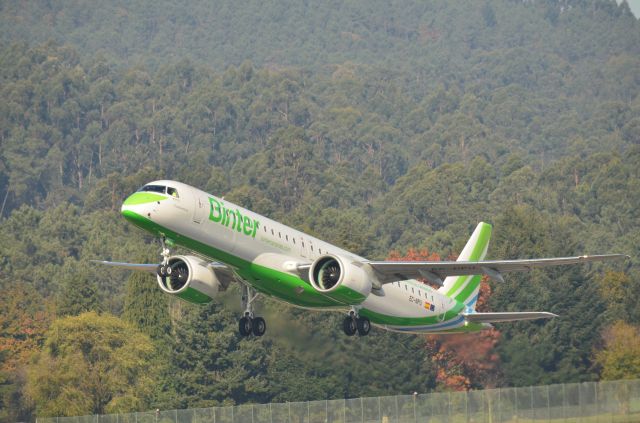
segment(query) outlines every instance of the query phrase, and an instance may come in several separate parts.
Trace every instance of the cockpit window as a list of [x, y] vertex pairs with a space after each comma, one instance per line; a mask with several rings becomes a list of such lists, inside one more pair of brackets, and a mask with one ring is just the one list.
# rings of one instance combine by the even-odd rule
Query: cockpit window
[[175, 198], [179, 198], [178, 192], [177, 189], [170, 187], [168, 187], [167, 190], [167, 194]]
[[162, 193], [163, 195], [165, 192], [166, 188], [165, 186], [155, 185], [147, 185], [142, 187], [139, 191], [150, 192]]

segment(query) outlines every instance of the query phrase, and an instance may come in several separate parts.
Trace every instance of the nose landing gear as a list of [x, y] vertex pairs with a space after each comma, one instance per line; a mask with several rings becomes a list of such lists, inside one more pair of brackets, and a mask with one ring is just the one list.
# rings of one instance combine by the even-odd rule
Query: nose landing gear
[[244, 309], [244, 316], [239, 319], [239, 333], [243, 336], [248, 336], [252, 334], [255, 336], [262, 336], [266, 331], [266, 322], [264, 318], [254, 316], [253, 306], [253, 302], [257, 297], [258, 295], [255, 290], [243, 284], [242, 302], [242, 306]]

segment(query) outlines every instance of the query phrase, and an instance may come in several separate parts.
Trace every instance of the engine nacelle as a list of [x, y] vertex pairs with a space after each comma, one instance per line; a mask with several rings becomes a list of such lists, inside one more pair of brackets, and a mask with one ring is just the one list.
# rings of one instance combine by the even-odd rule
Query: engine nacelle
[[361, 303], [371, 293], [373, 284], [371, 278], [363, 268], [343, 257], [331, 255], [326, 255], [316, 259], [309, 269], [309, 279], [313, 287], [319, 292], [329, 297], [346, 305], [355, 305]]
[[219, 280], [214, 271], [208, 266], [208, 262], [195, 256], [173, 256], [168, 259], [169, 275], [162, 277], [157, 274], [157, 280], [161, 289], [168, 294], [175, 295], [184, 300], [192, 303], [201, 304], [205, 304], [212, 301], [221, 289], [222, 285]]

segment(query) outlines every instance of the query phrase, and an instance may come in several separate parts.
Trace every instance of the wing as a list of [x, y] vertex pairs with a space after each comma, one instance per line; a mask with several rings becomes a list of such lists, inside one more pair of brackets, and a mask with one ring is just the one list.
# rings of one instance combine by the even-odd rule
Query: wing
[[[98, 260], [91, 260], [91, 262], [103, 265], [134, 271], [143, 271], [151, 273], [156, 274], [158, 266], [158, 264], [137, 263], [115, 262], [106, 261]], [[223, 274], [228, 276], [231, 278], [234, 274], [233, 270], [224, 264], [217, 262], [212, 262], [207, 265], [211, 268], [218, 274]]]
[[492, 323], [525, 320], [531, 320], [557, 317], [557, 315], [549, 312], [491, 312], [487, 313], [463, 313], [460, 315], [464, 316], [465, 320], [471, 323]]
[[138, 271], [143, 271], [153, 273], [155, 274], [158, 266], [158, 264], [143, 264], [135, 263], [115, 262], [96, 260], [91, 260], [91, 262], [103, 265], [119, 268], [127, 270]]
[[528, 271], [542, 267], [577, 264], [582, 263], [629, 258], [629, 256], [622, 254], [609, 254], [607, 255], [599, 255], [553, 258], [510, 260], [476, 261], [405, 262], [389, 261], [370, 261], [366, 263], [373, 268], [382, 283], [388, 283], [401, 280], [420, 278], [425, 278], [437, 283], [442, 284], [443, 279], [449, 276], [474, 275], [486, 275], [495, 280], [503, 282], [502, 273]]

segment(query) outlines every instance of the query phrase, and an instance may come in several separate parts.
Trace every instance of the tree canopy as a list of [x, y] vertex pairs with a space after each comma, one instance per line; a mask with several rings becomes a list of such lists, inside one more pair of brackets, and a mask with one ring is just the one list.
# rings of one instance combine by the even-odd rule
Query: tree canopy
[[[0, 354], [0, 421], [25, 421], [38, 414], [84, 413], [251, 402], [286, 401], [593, 380], [610, 376], [605, 357], [616, 350], [615, 335], [622, 325], [640, 325], [638, 306], [640, 238], [640, 24], [625, 4], [607, 0], [444, 2], [430, 1], [382, 2], [361, 0], [315, 4], [288, 1], [246, 2], [186, 0], [153, 2], [11, 1], [0, 4], [0, 238]], [[630, 254], [631, 261], [508, 275], [504, 284], [486, 283], [486, 310], [545, 310], [561, 315], [552, 321], [502, 324], [476, 341], [479, 362], [465, 355], [465, 338], [425, 338], [373, 331], [369, 339], [347, 339], [338, 332], [340, 315], [304, 312], [266, 299], [259, 303], [270, 323], [266, 337], [252, 344], [234, 335], [238, 293], [233, 287], [214, 304], [200, 309], [162, 296], [151, 278], [90, 266], [90, 259], [159, 260], [159, 244], [125, 222], [118, 213], [123, 198], [148, 181], [163, 178], [181, 180], [369, 258], [456, 257], [478, 220], [493, 223], [494, 233], [487, 258], [520, 258], [615, 252]], [[110, 357], [116, 348], [130, 348], [121, 364], [131, 377], [154, 386], [138, 395], [122, 388], [122, 381], [90, 354], [94, 345]], [[91, 397], [79, 395], [94, 374], [109, 375], [117, 390]], [[120, 345], [104, 346], [87, 327]], [[122, 330], [141, 343], [136, 348], [115, 332]], [[81, 350], [81, 332], [91, 341], [89, 351]], [[140, 356], [160, 365], [146, 368]], [[54, 372], [44, 371], [51, 362], [59, 364]]]

